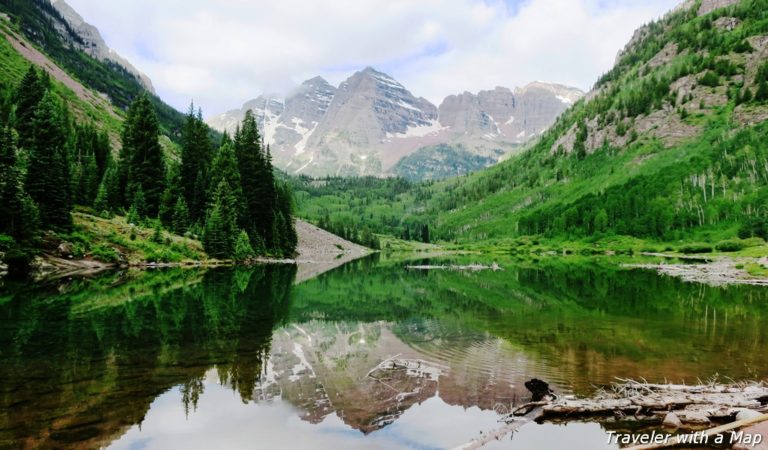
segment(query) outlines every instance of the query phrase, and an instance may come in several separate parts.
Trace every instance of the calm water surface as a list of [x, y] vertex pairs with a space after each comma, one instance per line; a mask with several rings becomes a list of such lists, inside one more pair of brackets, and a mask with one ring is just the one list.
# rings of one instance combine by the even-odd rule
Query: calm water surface
[[[348, 448], [415, 449], [451, 449], [500, 426], [499, 417], [529, 397], [522, 383], [534, 376], [548, 381], [560, 392], [587, 395], [617, 377], [693, 382], [713, 376], [756, 379], [768, 378], [768, 289], [749, 287], [712, 288], [658, 276], [652, 272], [618, 269], [607, 261], [543, 260], [534, 264], [501, 260], [502, 272], [408, 271], [406, 263], [378, 262], [375, 258], [355, 262], [311, 280], [294, 285], [295, 267], [110, 273], [93, 279], [60, 281], [34, 287], [7, 281], [0, 288], [0, 448], [230, 449], [245, 448], [339, 449]], [[533, 449], [609, 449], [606, 425], [574, 423], [567, 425], [527, 425], [514, 435], [486, 448]], [[401, 364], [392, 370], [391, 357]]]

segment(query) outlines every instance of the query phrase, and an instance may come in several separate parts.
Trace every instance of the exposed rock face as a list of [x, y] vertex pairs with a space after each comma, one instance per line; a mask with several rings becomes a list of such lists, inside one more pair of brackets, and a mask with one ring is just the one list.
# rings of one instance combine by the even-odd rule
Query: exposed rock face
[[307, 143], [312, 150], [302, 162], [307, 161], [298, 169], [307, 173], [322, 174], [334, 171], [341, 174], [356, 174], [377, 175], [382, 173], [381, 159], [377, 153], [378, 148], [384, 146], [393, 138], [415, 136], [435, 127], [437, 119], [437, 108], [423, 98], [416, 98], [399, 83], [387, 75], [369, 68], [355, 74], [340, 85], [317, 131]]
[[[147, 91], [155, 93], [152, 83], [148, 76], [137, 69], [127, 60], [110, 48], [105, 42], [98, 29], [84, 20], [65, 0], [50, 0], [54, 7], [66, 22], [66, 26], [54, 19], [53, 23], [57, 31], [66, 42], [98, 60], [112, 62], [120, 66], [135, 77]], [[67, 26], [76, 34], [75, 40], [69, 33]]]
[[[579, 89], [537, 82], [513, 91], [502, 87], [474, 94], [468, 92], [447, 97], [438, 108], [425, 99], [416, 97], [392, 77], [369, 67], [353, 75], [336, 88], [320, 77], [308, 80], [283, 100], [272, 97], [262, 96], [245, 104], [242, 108], [208, 119], [209, 125], [220, 130], [233, 131], [248, 109], [253, 109], [259, 119], [266, 142], [270, 144], [276, 165], [291, 172], [313, 175], [389, 175], [398, 161], [422, 148], [449, 145], [461, 151], [422, 152], [408, 163], [408, 174], [431, 173], [437, 178], [454, 173], [464, 173], [496, 162], [502, 156], [537, 136], [552, 124], [558, 115], [583, 95]], [[450, 155], [459, 155], [465, 164], [460, 167], [450, 167], [461, 162], [453, 160]], [[424, 172], [413, 165], [425, 163]]]
[[[621, 148], [631, 143], [633, 136], [657, 138], [667, 148], [675, 146], [686, 140], [699, 135], [703, 130], [703, 124], [683, 119], [682, 114], [705, 114], [715, 108], [728, 104], [728, 91], [726, 81], [738, 81], [753, 92], [757, 90], [756, 81], [758, 71], [768, 56], [768, 36], [760, 35], [747, 38], [753, 50], [739, 55], [724, 55], [719, 58], [745, 65], [745, 73], [734, 75], [720, 85], [715, 87], [704, 86], [699, 82], [705, 72], [682, 76], [671, 83], [669, 88], [675, 105], [668, 104], [631, 119], [625, 118], [613, 123], [600, 123], [595, 119], [585, 122], [587, 133], [585, 147], [586, 153], [592, 153], [607, 144], [616, 148]], [[765, 106], [742, 104], [734, 109], [733, 120], [743, 126], [753, 126], [768, 119], [768, 110]], [[646, 63], [640, 66], [640, 72], [668, 65], [678, 57], [686, 55], [687, 50], [680, 52], [677, 43], [669, 43]], [[567, 153], [573, 152], [578, 128], [574, 125], [554, 142], [550, 150], [553, 154], [561, 151]], [[739, 20], [731, 17], [721, 17], [713, 24], [720, 29], [727, 31], [737, 27]], [[723, 1], [702, 3], [709, 11], [728, 6], [734, 2]], [[648, 32], [648, 27], [641, 27], [624, 50], [631, 50], [635, 42]], [[586, 101], [590, 101], [610, 90], [606, 85], [586, 95]], [[680, 5], [678, 9], [693, 7], [692, 3]], [[614, 114], [619, 115], [621, 111], [613, 110]]]
[[738, 4], [740, 0], [703, 0], [701, 4], [697, 13], [700, 16], [710, 13], [718, 9]]

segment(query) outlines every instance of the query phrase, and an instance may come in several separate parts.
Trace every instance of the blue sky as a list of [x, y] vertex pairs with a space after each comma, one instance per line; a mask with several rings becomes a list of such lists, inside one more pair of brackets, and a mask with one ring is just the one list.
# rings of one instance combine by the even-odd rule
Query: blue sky
[[415, 94], [438, 104], [447, 95], [504, 86], [512, 88], [537, 80], [567, 84], [587, 90], [600, 74], [610, 69], [616, 55], [637, 27], [664, 14], [677, 4], [679, 0], [327, 0], [323, 2], [303, 0], [266, 1], [262, 0], [67, 0], [86, 20], [99, 28], [109, 45], [151, 77], [160, 96], [183, 111], [193, 98], [209, 116], [234, 108], [262, 93], [280, 94], [287, 92], [306, 79], [321, 75], [336, 85], [357, 70], [369, 65], [391, 74]]

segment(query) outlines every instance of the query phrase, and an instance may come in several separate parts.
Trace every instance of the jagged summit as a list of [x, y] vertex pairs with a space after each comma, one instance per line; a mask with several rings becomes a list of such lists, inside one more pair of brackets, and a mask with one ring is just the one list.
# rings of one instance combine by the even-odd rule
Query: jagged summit
[[[389, 74], [368, 66], [356, 72], [335, 87], [319, 76], [305, 81], [285, 97], [261, 96], [238, 109], [210, 118], [207, 122], [216, 129], [233, 131], [248, 109], [253, 109], [260, 121], [266, 141], [271, 144], [276, 164], [292, 173], [319, 175], [386, 175], [392, 173], [397, 163], [423, 147], [442, 145], [454, 146], [461, 155], [460, 160], [471, 160], [466, 156], [479, 156], [481, 161], [495, 162], [503, 155], [534, 138], [554, 122], [555, 118], [584, 94], [578, 89], [555, 84], [537, 82], [513, 90], [503, 87], [474, 94], [467, 92], [446, 98], [438, 107], [422, 97], [415, 96], [401, 83]], [[430, 173], [441, 173], [434, 165], [461, 164], [458, 160], [445, 160], [445, 152], [438, 157], [427, 151], [420, 153], [419, 160], [430, 166]], [[427, 161], [432, 155], [440, 161]], [[451, 168], [445, 174], [457, 172]], [[413, 167], [413, 160], [405, 166]]]
[[98, 29], [84, 20], [81, 15], [64, 0], [50, 0], [51, 4], [67, 23], [80, 39], [76, 40], [70, 40], [67, 31], [57, 23], [53, 22], [62, 38], [68, 40], [71, 44], [92, 57], [100, 61], [108, 61], [114, 63], [123, 68], [137, 79], [143, 87], [154, 94], [155, 90], [149, 77], [135, 67], [131, 63], [116, 52], [107, 45]]

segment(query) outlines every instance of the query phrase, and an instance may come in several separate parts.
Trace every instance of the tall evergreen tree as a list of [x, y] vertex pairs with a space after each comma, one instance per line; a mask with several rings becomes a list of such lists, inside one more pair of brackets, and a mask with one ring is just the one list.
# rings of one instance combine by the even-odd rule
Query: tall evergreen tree
[[55, 99], [48, 91], [39, 102], [32, 119], [33, 136], [30, 146], [28, 169], [26, 183], [26, 190], [39, 206], [41, 223], [43, 227], [66, 231], [70, 229], [72, 224], [71, 214], [72, 202], [67, 146], [68, 136], [61, 105]]
[[38, 212], [36, 204], [24, 190], [22, 176], [18, 164], [16, 141], [13, 130], [7, 126], [0, 130], [0, 233], [9, 235], [19, 243], [30, 240], [36, 234], [38, 225]]
[[190, 107], [182, 132], [181, 147], [181, 179], [184, 196], [189, 207], [191, 221], [197, 221], [203, 219], [206, 210], [209, 166], [211, 161], [211, 144], [208, 129], [202, 118], [202, 113], [199, 109], [196, 114], [193, 103]]
[[[227, 182], [231, 189], [237, 205], [238, 224], [242, 225], [245, 213], [245, 203], [240, 174], [233, 144], [225, 139], [222, 145], [218, 150], [211, 166], [210, 175], [210, 186], [218, 186], [222, 180]], [[212, 197], [208, 203], [211, 204], [213, 200]]]
[[183, 196], [179, 196], [173, 210], [172, 229], [175, 232], [181, 234], [185, 233], [188, 229], [190, 221], [189, 216], [188, 208]]
[[223, 179], [217, 187], [212, 206], [207, 218], [203, 235], [203, 244], [206, 251], [209, 255], [218, 258], [231, 258], [233, 255], [234, 247], [238, 232], [237, 223], [236, 201], [228, 183]]
[[168, 169], [168, 173], [163, 194], [161, 200], [158, 217], [163, 225], [169, 228], [173, 228], [174, 216], [175, 207], [178, 199], [184, 197], [180, 168], [178, 164], [174, 164]]
[[261, 146], [261, 140], [254, 114], [249, 110], [246, 114], [242, 124], [235, 137], [235, 149], [245, 204], [245, 211], [243, 215], [241, 225], [249, 235], [253, 248], [258, 248], [262, 242], [269, 249], [273, 249], [274, 200], [275, 202], [274, 179], [271, 168], [271, 164]]
[[165, 164], [159, 140], [159, 126], [155, 111], [149, 99], [146, 94], [142, 94], [133, 103], [129, 109], [123, 132], [123, 146], [121, 157], [119, 174], [121, 187], [126, 194], [124, 205], [129, 203], [134, 197], [136, 191], [141, 189], [146, 205], [148, 217], [157, 217], [161, 199], [165, 186]]
[[293, 217], [293, 195], [288, 185], [284, 183], [277, 183], [275, 187], [276, 197], [276, 208], [279, 226], [277, 229], [279, 234], [280, 245], [278, 249], [280, 253], [287, 257], [292, 256], [298, 244], [298, 238]]
[[35, 110], [38, 104], [42, 99], [50, 85], [50, 81], [46, 71], [39, 72], [34, 65], [30, 66], [17, 89], [16, 94], [15, 127], [19, 135], [19, 144], [25, 148], [30, 148], [33, 137], [34, 125], [33, 123]]

